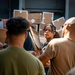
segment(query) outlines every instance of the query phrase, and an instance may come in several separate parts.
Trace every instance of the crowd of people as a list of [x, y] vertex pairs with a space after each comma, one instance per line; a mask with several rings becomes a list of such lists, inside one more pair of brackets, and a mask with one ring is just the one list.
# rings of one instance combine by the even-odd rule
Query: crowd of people
[[[58, 32], [56, 32], [56, 28], [52, 23], [45, 26], [43, 30], [44, 36], [46, 38], [46, 42], [42, 45], [42, 53], [38, 52], [40, 53], [40, 55], [35, 51], [33, 47], [28, 33], [30, 32], [30, 29], [29, 29], [31, 25], [31, 23], [27, 20], [21, 17], [12, 17], [14, 18], [10, 18], [6, 23], [6, 27], [7, 31], [6, 33], [7, 37], [6, 38], [7, 42], [7, 46], [5, 48], [4, 46], [1, 42], [0, 45], [1, 49], [3, 46], [3, 48], [4, 49], [0, 50], [0, 75], [75, 75], [75, 50], [74, 52], [75, 48], [75, 17], [70, 18], [66, 21], [62, 27], [63, 27], [62, 30], [62, 37], [60, 37]], [[34, 55], [35, 53], [35, 57]]]

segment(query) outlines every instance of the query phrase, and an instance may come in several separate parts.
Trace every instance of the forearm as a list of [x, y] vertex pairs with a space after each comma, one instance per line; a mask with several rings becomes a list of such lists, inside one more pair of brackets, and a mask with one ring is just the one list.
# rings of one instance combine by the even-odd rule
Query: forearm
[[43, 64], [44, 66], [49, 60], [49, 59], [48, 55], [47, 55], [43, 53], [38, 57], [39, 59]]

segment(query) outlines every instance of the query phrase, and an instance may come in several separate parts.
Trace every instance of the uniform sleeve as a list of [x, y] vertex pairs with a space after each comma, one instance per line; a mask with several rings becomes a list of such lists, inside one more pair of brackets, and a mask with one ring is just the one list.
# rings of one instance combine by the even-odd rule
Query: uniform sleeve
[[53, 58], [56, 57], [58, 51], [58, 47], [56, 42], [53, 40], [49, 42], [44, 53], [50, 57], [51, 60]]

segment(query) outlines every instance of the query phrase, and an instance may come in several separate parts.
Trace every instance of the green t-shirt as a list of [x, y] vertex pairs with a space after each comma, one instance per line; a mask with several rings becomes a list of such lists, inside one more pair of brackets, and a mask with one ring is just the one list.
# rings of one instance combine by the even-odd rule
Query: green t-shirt
[[38, 59], [34, 56], [26, 51], [25, 49], [14, 47], [9, 47], [5, 49], [0, 51], [0, 75], [44, 75], [44, 68], [42, 64], [39, 60], [40, 59]]

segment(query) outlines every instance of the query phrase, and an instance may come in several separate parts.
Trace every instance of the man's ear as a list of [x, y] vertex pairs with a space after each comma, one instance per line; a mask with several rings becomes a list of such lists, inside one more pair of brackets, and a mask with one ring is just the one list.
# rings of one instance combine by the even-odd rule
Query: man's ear
[[70, 25], [68, 25], [70, 24], [66, 25], [66, 29], [69, 30], [70, 29]]

